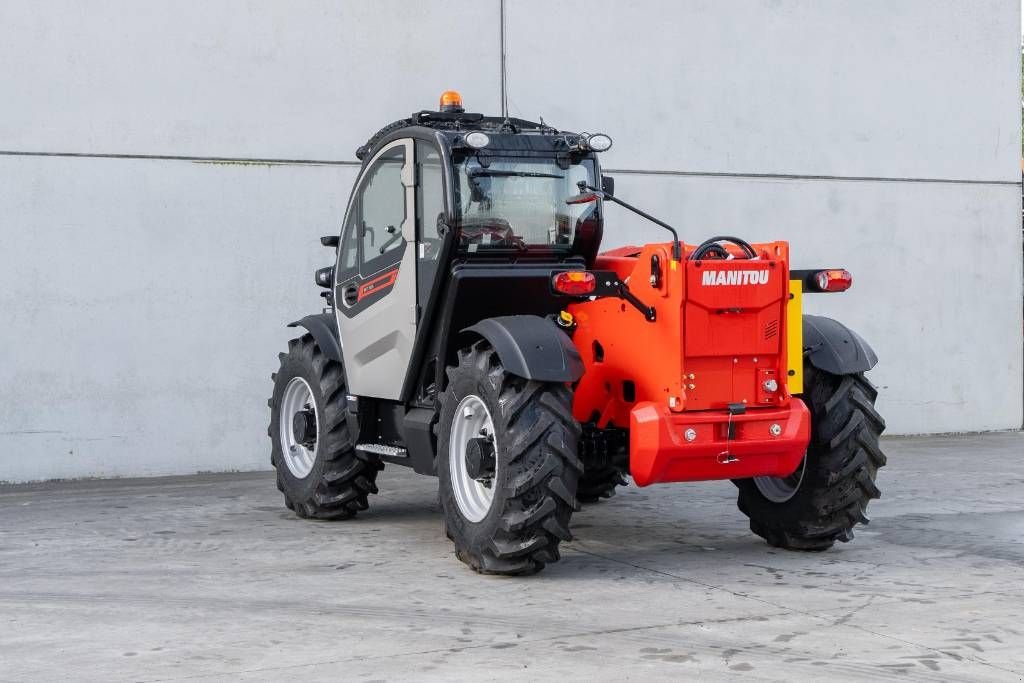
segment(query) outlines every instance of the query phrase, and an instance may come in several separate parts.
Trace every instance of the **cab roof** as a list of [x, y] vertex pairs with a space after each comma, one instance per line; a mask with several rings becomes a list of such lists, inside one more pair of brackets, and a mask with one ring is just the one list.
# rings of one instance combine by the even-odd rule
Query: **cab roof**
[[364, 162], [378, 146], [389, 140], [407, 136], [419, 131], [439, 132], [451, 144], [467, 132], [484, 131], [494, 139], [493, 149], [540, 152], [569, 151], [572, 144], [579, 135], [568, 131], [561, 131], [543, 122], [534, 122], [519, 118], [487, 116], [481, 113], [424, 110], [413, 113], [410, 117], [393, 122], [381, 129], [355, 151], [357, 159]]

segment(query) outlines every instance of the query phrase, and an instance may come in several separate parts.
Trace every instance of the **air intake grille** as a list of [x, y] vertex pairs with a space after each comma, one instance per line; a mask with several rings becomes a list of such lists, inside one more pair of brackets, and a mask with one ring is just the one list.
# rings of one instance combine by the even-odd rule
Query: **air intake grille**
[[764, 333], [764, 337], [766, 340], [771, 339], [777, 335], [778, 331], [779, 321], [777, 320], [772, 320], [765, 326]]

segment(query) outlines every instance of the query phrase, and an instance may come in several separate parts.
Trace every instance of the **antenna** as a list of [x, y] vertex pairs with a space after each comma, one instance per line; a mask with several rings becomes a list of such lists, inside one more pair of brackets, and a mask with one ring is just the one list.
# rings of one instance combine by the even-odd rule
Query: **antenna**
[[500, 11], [500, 80], [501, 98], [500, 103], [501, 115], [504, 119], [508, 120], [507, 93], [506, 45], [506, 17], [505, 0], [500, 0], [499, 13]]

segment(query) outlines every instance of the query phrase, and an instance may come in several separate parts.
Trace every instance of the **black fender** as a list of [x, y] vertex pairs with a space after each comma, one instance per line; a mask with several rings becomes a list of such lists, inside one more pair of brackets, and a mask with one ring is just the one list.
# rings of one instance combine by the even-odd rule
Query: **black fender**
[[844, 375], [865, 372], [874, 367], [878, 360], [877, 355], [864, 339], [841, 323], [832, 319], [820, 316], [803, 315], [803, 336], [804, 356], [815, 368], [834, 375]]
[[584, 366], [579, 353], [569, 336], [548, 319], [533, 315], [516, 315], [485, 319], [463, 330], [464, 334], [475, 334], [484, 339], [492, 345], [508, 372], [526, 379], [547, 382], [575, 382], [584, 374]]
[[309, 315], [299, 320], [288, 324], [287, 327], [303, 327], [311, 334], [323, 353], [332, 360], [343, 363], [342, 358], [341, 346], [338, 334], [336, 322], [333, 313], [321, 313]]

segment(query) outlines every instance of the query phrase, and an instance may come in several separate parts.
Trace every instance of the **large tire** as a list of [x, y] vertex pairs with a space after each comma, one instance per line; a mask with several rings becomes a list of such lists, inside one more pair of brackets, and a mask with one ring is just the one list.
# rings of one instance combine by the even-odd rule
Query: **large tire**
[[736, 481], [739, 490], [738, 507], [750, 520], [750, 529], [773, 546], [794, 550], [819, 551], [828, 549], [837, 541], [847, 542], [853, 539], [853, 528], [858, 524], [867, 524], [866, 508], [870, 500], [881, 496], [875, 483], [877, 470], [886, 464], [886, 458], [879, 446], [879, 439], [886, 423], [873, 406], [878, 392], [862, 373], [837, 376], [815, 369], [808, 364], [805, 369], [805, 392], [803, 398], [811, 411], [812, 433], [805, 461], [792, 478], [763, 478], [759, 484], [753, 478]]
[[[277, 473], [277, 487], [283, 493], [286, 506], [302, 518], [329, 519], [345, 519], [368, 507], [367, 495], [378, 492], [375, 482], [377, 472], [384, 467], [376, 456], [356, 451], [346, 421], [346, 384], [342, 365], [326, 356], [309, 333], [290, 341], [288, 353], [279, 354], [280, 370], [272, 375], [274, 390], [268, 404], [272, 412], [268, 434], [272, 441], [272, 463]], [[293, 419], [282, 415], [282, 398], [287, 409], [290, 394], [289, 385], [308, 390], [310, 400], [305, 402], [315, 421], [315, 441], [305, 450], [306, 464], [287, 457], [282, 419]]]
[[[459, 352], [459, 365], [447, 369], [448, 384], [441, 398], [441, 411], [438, 427], [438, 456], [439, 494], [446, 534], [453, 541], [458, 558], [482, 574], [531, 575], [559, 558], [559, 542], [570, 540], [569, 523], [572, 512], [579, 507], [575, 495], [582, 464], [577, 456], [580, 427], [571, 416], [571, 390], [564, 384], [529, 381], [506, 372], [493, 348], [483, 341]], [[454, 421], [476, 419], [474, 411], [486, 406], [486, 418], [492, 424], [476, 432], [489, 437], [495, 464], [488, 479], [466, 480], [458, 471], [468, 459], [466, 445]], [[474, 520], [455, 492], [459, 485], [462, 497], [472, 481], [484, 481], [480, 485], [490, 496], [490, 501], [476, 509], [478, 520]]]

